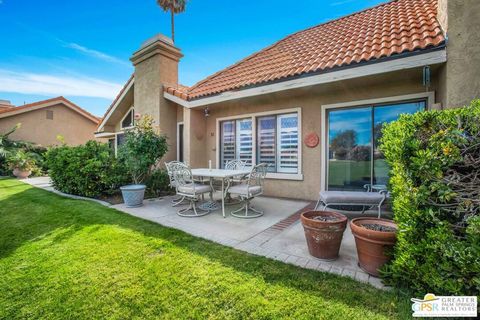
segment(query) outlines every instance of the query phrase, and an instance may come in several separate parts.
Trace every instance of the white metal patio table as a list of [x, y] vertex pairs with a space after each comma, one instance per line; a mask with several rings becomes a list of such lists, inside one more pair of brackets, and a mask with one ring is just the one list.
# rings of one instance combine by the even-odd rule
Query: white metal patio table
[[223, 218], [225, 218], [225, 197], [226, 193], [225, 186], [225, 180], [227, 180], [229, 185], [230, 179], [235, 177], [247, 175], [250, 173], [250, 170], [235, 170], [217, 169], [199, 168], [197, 169], [192, 169], [192, 175], [196, 177], [202, 177], [209, 178], [212, 183], [212, 179], [221, 180], [221, 190], [222, 194], [221, 198], [222, 206], [221, 204]]

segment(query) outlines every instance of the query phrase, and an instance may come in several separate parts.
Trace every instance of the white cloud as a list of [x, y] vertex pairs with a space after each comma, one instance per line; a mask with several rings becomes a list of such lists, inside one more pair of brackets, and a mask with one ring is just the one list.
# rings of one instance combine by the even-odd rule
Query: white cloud
[[109, 55], [99, 51], [85, 47], [76, 43], [69, 43], [62, 41], [64, 40], [58, 40], [60, 41], [67, 47], [73, 49], [82, 53], [93, 57], [99, 59], [103, 60], [107, 62], [120, 64], [128, 66], [130, 66], [131, 65], [127, 62], [115, 57]]
[[94, 78], [86, 77], [57, 76], [45, 74], [28, 73], [11, 71], [0, 69], [0, 91], [27, 94], [51, 95], [58, 96], [60, 95], [69, 96], [95, 97], [100, 98], [113, 99], [121, 89], [122, 85]]

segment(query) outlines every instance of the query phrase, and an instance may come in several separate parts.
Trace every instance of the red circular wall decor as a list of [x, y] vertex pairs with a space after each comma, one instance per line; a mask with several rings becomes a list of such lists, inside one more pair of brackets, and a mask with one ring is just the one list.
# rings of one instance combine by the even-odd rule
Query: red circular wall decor
[[304, 143], [307, 147], [312, 148], [316, 147], [319, 143], [319, 137], [316, 133], [312, 132], [312, 133], [307, 134], [304, 139]]

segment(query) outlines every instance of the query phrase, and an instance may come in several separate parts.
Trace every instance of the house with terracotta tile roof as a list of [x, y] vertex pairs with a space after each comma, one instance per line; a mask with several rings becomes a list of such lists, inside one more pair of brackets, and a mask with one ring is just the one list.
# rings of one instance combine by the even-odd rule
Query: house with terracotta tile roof
[[316, 199], [320, 190], [362, 190], [365, 184], [385, 184], [388, 179], [388, 168], [378, 146], [382, 125], [398, 118], [400, 114], [430, 109], [441, 109], [462, 106], [480, 95], [480, 33], [473, 30], [480, 30], [480, 0], [393, 0], [371, 8], [297, 32], [189, 87], [178, 84], [178, 64], [183, 55], [168, 37], [158, 35], [144, 42], [131, 58], [135, 71], [108, 110], [97, 128], [96, 136], [110, 139], [116, 145], [121, 145], [124, 131], [135, 125], [135, 118], [148, 114], [153, 116], [160, 131], [169, 137], [170, 149], [164, 160], [184, 160], [194, 167], [207, 167], [210, 160], [214, 167], [222, 168], [227, 160], [240, 159], [250, 164], [265, 163], [269, 165], [265, 190], [266, 195], [303, 199]]
[[15, 106], [4, 100], [0, 100], [0, 133], [5, 132], [20, 123], [20, 127], [9, 137], [15, 140], [21, 140], [31, 142], [43, 146], [57, 145], [61, 143], [56, 137], [62, 136], [65, 143], [69, 145], [76, 145], [83, 144], [89, 140], [95, 139], [94, 133], [99, 123], [100, 119], [63, 97], [54, 98], [20, 106]]

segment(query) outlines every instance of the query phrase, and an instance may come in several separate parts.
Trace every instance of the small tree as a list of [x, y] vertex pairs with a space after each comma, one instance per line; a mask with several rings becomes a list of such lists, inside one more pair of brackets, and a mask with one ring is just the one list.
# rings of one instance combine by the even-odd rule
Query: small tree
[[134, 128], [125, 134], [125, 140], [118, 150], [118, 158], [132, 178], [132, 182], [136, 184], [140, 184], [144, 182], [146, 178], [150, 176], [158, 161], [165, 155], [168, 150], [167, 137], [156, 132], [153, 126], [153, 118], [150, 116], [143, 116], [138, 122]]

